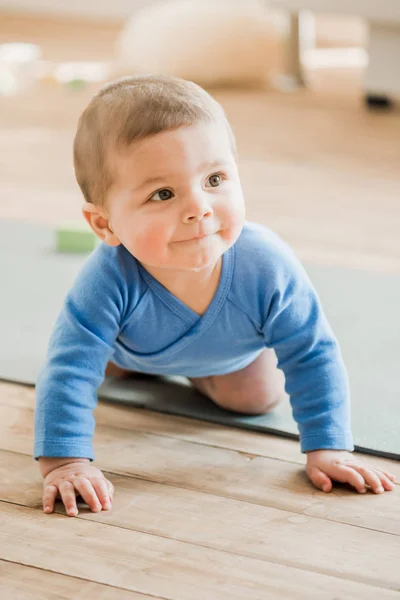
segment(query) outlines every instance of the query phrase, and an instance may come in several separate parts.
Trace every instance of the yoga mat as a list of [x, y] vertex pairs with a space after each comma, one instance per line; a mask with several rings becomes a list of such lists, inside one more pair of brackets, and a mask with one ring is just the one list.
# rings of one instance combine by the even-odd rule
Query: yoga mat
[[[371, 454], [400, 459], [400, 400], [399, 383], [400, 341], [400, 276], [314, 265], [305, 263], [305, 267], [319, 294], [331, 325], [340, 342], [345, 362], [349, 372], [352, 395], [352, 427], [357, 450]], [[37, 375], [46, 353], [48, 338], [66, 293], [87, 255], [59, 254], [55, 252], [55, 233], [49, 228], [19, 221], [0, 221], [0, 379], [34, 385]], [[252, 430], [263, 431], [291, 438], [297, 438], [297, 428], [287, 399], [270, 414], [263, 416], [241, 416], [221, 409], [190, 386], [185, 378], [162, 378], [141, 376], [125, 379], [107, 378], [99, 389], [99, 398], [109, 401], [119, 402], [162, 412], [196, 418]]]

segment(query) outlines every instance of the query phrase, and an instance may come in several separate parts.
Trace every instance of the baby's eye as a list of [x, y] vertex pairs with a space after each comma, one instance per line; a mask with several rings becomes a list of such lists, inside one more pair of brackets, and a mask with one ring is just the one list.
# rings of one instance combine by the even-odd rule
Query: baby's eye
[[[170, 190], [166, 189], [163, 189], [156, 192], [153, 195], [150, 199], [152, 200], [161, 201], [165, 201], [171, 199], [172, 195], [172, 193]], [[156, 198], [157, 195], [159, 195], [159, 198]]]
[[222, 177], [221, 174], [217, 173], [212, 175], [208, 178], [208, 182], [209, 180], [211, 184], [211, 187], [218, 187], [222, 181]]

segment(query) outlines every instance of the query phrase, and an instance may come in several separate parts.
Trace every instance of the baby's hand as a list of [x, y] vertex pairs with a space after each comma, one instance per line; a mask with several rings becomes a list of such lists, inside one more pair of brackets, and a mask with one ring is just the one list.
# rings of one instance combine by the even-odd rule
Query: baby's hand
[[48, 473], [44, 480], [43, 503], [44, 512], [49, 513], [53, 512], [55, 499], [60, 496], [66, 508], [67, 515], [75, 517], [78, 513], [76, 501], [76, 492], [81, 495], [93, 512], [111, 509], [114, 487], [110, 481], [106, 479], [101, 471], [87, 462], [72, 462], [56, 468]]
[[338, 481], [344, 483], [348, 483], [357, 489], [358, 493], [364, 493], [367, 491], [366, 486], [367, 483], [375, 493], [381, 493], [386, 490], [391, 491], [394, 487], [395, 476], [389, 472], [383, 471], [365, 464], [350, 452], [338, 450], [315, 450], [307, 453], [307, 465], [306, 470], [307, 474], [315, 486], [326, 492], [332, 491], [332, 480]]

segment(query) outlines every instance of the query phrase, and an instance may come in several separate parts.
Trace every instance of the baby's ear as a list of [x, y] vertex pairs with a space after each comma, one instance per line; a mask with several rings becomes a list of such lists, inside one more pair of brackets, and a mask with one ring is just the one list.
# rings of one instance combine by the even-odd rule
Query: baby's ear
[[83, 215], [96, 235], [104, 242], [110, 246], [114, 247], [120, 245], [121, 243], [118, 237], [114, 233], [109, 223], [109, 217], [106, 211], [101, 207], [89, 202], [85, 202], [82, 207], [82, 211]]

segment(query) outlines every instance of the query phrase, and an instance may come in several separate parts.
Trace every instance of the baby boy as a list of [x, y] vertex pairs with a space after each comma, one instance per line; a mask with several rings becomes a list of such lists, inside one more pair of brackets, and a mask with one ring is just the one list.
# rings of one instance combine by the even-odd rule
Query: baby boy
[[68, 294], [50, 339], [47, 359], [37, 382], [34, 455], [44, 478], [43, 511], [52, 513], [56, 497], [60, 495], [69, 516], [77, 515], [76, 494], [80, 494], [93, 512], [111, 507], [114, 488], [95, 465], [92, 444], [96, 391], [109, 368], [141, 373], [184, 376], [220, 407], [245, 414], [263, 414], [274, 408], [287, 390], [300, 436], [301, 451], [307, 454], [307, 473], [314, 485], [328, 493], [334, 480], [348, 483], [361, 493], [369, 486], [376, 494], [393, 488], [394, 476], [363, 463], [353, 456], [348, 381], [340, 350], [310, 280], [291, 249], [271, 229], [245, 221], [244, 200], [236, 160], [235, 138], [221, 106], [206, 91], [191, 82], [167, 76], [136, 76], [113, 82], [98, 92], [80, 117], [74, 144], [75, 174], [85, 199], [83, 214], [102, 244], [90, 255]]

